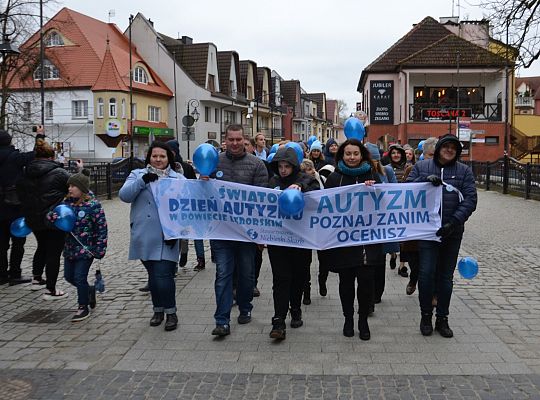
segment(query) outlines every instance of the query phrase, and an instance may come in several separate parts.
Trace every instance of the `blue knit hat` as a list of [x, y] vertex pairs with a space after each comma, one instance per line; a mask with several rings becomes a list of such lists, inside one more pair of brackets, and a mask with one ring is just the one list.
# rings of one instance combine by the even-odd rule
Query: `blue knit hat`
[[315, 150], [323, 151], [322, 150], [322, 145], [320, 141], [318, 140], [317, 140], [313, 142], [310, 147], [310, 151]]
[[371, 155], [372, 160], [379, 161], [381, 158], [380, 152], [378, 146], [377, 146], [374, 144], [370, 143], [366, 143], [365, 147], [367, 148]]

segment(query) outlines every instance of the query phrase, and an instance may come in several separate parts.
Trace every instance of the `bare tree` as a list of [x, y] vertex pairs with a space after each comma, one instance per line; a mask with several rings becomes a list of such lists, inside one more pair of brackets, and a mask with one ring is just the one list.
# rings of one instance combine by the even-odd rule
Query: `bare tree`
[[346, 118], [347, 116], [348, 107], [344, 100], [340, 99], [337, 100], [338, 117], [342, 120]]
[[540, 0], [480, 0], [476, 5], [485, 10], [485, 17], [490, 20], [493, 29], [492, 36], [515, 49], [519, 54], [516, 65], [526, 68], [530, 67], [534, 61], [540, 58], [540, 35], [538, 34], [540, 27]]

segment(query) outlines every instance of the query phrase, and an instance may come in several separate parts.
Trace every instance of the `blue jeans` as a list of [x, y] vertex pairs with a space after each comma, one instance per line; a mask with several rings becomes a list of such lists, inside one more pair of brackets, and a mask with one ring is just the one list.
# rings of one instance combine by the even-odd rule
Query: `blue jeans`
[[176, 293], [174, 277], [176, 262], [165, 260], [150, 260], [142, 262], [148, 273], [148, 282], [153, 304], [153, 312], [163, 312], [166, 314], [171, 314], [176, 313]]
[[418, 283], [420, 308], [423, 314], [432, 314], [433, 310], [432, 303], [433, 294], [437, 292], [437, 299], [436, 316], [441, 317], [447, 317], [449, 313], [449, 308], [453, 287], [453, 276], [457, 261], [460, 246], [462, 238], [462, 231], [451, 235], [440, 242], [432, 241], [419, 241], [419, 276]]
[[247, 242], [216, 240], [211, 240], [211, 246], [215, 254], [216, 266], [216, 270], [215, 291], [217, 308], [214, 317], [217, 325], [227, 325], [230, 321], [230, 314], [233, 303], [233, 273], [236, 267], [238, 274], [238, 281], [236, 293], [236, 300], [239, 308], [240, 314], [244, 315], [250, 313], [253, 307], [251, 303], [253, 297], [256, 244]]
[[64, 258], [64, 277], [66, 281], [77, 288], [78, 304], [84, 306], [89, 306], [89, 294], [88, 275], [90, 267], [93, 261], [93, 258], [89, 259], [77, 259], [71, 260], [67, 258]]
[[204, 249], [204, 245], [203, 240], [194, 240], [195, 249], [197, 258], [205, 258]]

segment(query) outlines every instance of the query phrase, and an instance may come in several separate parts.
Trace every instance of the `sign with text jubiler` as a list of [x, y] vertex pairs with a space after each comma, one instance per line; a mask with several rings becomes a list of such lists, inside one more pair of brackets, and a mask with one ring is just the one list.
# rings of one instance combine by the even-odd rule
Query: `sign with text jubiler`
[[305, 207], [301, 216], [287, 217], [279, 213], [278, 204], [279, 190], [255, 187], [236, 183], [216, 180], [205, 181], [194, 180], [161, 179], [152, 186], [165, 239], [181, 238], [250, 241], [262, 244], [318, 249], [355, 245], [420, 239], [429, 240], [439, 240], [434, 234], [440, 226], [439, 209], [442, 189], [427, 183], [380, 184], [369, 187], [361, 184], [305, 193]]
[[372, 80], [370, 83], [370, 124], [374, 125], [379, 124], [393, 124], [393, 119], [394, 113], [393, 109], [394, 101], [394, 89], [393, 91], [394, 84], [394, 80]]

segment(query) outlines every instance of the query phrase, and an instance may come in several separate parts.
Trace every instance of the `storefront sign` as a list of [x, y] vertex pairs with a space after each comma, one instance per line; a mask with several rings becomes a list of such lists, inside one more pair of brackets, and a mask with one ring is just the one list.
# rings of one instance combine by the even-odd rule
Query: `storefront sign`
[[394, 81], [390, 80], [380, 80], [374, 81], [373, 79], [370, 83], [370, 124], [374, 125], [381, 124], [393, 124], [393, 105], [394, 101], [393, 96], [393, 91]]
[[472, 114], [472, 110], [469, 108], [422, 108], [422, 120], [433, 120], [452, 119], [468, 117], [470, 118]]
[[146, 127], [138, 126], [134, 126], [133, 129], [133, 134], [137, 135], [146, 136], [152, 135], [155, 137], [162, 136], [169, 137], [173, 137], [174, 135], [174, 130], [169, 128]]
[[110, 137], [115, 138], [113, 137], [118, 137], [120, 134], [120, 130], [121, 124], [119, 120], [115, 119], [109, 119], [107, 123], [106, 130], [106, 134]]

